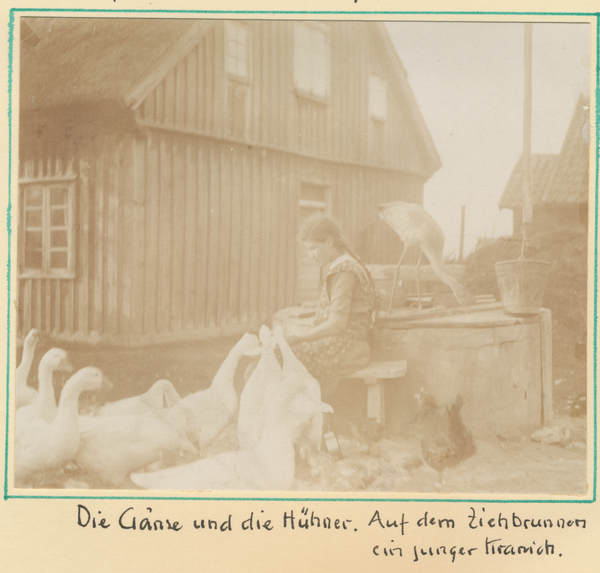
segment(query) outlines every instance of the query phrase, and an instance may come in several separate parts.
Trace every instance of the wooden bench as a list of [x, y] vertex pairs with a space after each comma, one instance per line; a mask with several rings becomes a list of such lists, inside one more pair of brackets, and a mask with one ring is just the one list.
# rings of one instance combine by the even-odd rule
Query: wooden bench
[[385, 380], [399, 379], [405, 376], [407, 372], [407, 364], [406, 360], [396, 360], [398, 361], [373, 362], [366, 367], [345, 378], [348, 379], [362, 379], [367, 386], [367, 417], [375, 419], [383, 425], [385, 424], [384, 415], [384, 386]]

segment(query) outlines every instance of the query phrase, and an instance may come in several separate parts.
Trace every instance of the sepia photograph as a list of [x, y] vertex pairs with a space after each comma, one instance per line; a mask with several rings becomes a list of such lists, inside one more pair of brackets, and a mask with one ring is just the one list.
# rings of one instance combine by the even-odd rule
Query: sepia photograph
[[12, 154], [19, 168], [12, 173], [9, 334], [10, 375], [7, 447], [12, 450], [5, 477], [10, 494], [112, 491], [133, 497], [157, 493], [200, 497], [255, 492], [276, 496], [466, 496], [595, 499], [594, 381], [587, 375], [595, 341], [591, 319], [596, 222], [595, 77], [590, 58], [594, 29], [584, 21], [469, 21], [230, 17], [63, 14], [50, 11], [16, 16], [13, 37]]

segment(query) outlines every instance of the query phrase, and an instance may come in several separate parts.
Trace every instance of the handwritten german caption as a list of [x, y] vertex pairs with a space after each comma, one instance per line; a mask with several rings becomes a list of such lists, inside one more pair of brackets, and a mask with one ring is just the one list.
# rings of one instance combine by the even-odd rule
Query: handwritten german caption
[[[562, 530], [587, 530], [586, 519], [528, 516], [515, 511], [492, 511], [484, 506], [470, 506], [463, 511], [455, 511], [452, 516], [437, 516], [425, 510], [408, 513], [379, 509], [374, 509], [369, 518], [358, 520], [345, 516], [328, 515], [321, 510], [317, 512], [308, 507], [289, 508], [278, 512], [255, 511], [239, 516], [232, 514], [219, 517], [204, 515], [183, 520], [156, 512], [150, 505], [126, 507], [110, 516], [89, 505], [77, 504], [76, 523], [80, 528], [98, 531], [114, 529], [141, 534], [179, 534], [186, 530], [215, 536], [238, 530], [250, 534], [267, 536], [278, 529], [290, 532], [318, 531], [325, 535], [345, 535], [350, 543], [358, 533], [369, 532], [368, 539], [379, 538], [375, 544], [365, 543], [365, 550], [376, 559], [401, 559], [416, 562], [430, 561], [434, 558], [447, 559], [454, 563], [475, 555], [496, 556], [536, 556], [563, 557], [565, 548], [561, 548], [552, 538]], [[425, 530], [434, 533], [435, 545], [412, 544], [410, 538], [414, 533], [421, 541]], [[464, 539], [462, 543], [456, 543], [457, 534]], [[444, 534], [452, 541], [444, 544]]]

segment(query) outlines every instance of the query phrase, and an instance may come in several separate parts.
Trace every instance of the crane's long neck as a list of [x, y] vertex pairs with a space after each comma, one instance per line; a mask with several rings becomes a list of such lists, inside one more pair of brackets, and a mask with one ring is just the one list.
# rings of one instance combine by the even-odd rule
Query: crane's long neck
[[54, 393], [53, 380], [53, 370], [51, 366], [42, 362], [41, 362], [38, 370], [39, 388], [39, 394], [36, 403], [37, 414], [49, 423], [51, 423], [55, 416], [57, 410], [56, 401]]
[[430, 262], [433, 271], [440, 280], [451, 288], [455, 297], [467, 313], [467, 304], [469, 304], [469, 292], [459, 281], [444, 271], [442, 263], [442, 254], [440, 250], [428, 249], [423, 245], [422, 250], [427, 256]]

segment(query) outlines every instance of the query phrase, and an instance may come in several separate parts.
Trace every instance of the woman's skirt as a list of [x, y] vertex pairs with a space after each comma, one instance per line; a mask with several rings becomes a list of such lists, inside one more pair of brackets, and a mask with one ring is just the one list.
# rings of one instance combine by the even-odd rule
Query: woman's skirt
[[312, 341], [296, 343], [292, 345], [292, 349], [297, 358], [304, 364], [313, 377], [320, 382], [322, 396], [332, 395], [337, 389], [340, 380], [369, 364], [370, 358], [370, 347], [368, 341], [355, 330], [346, 329], [341, 334]]

